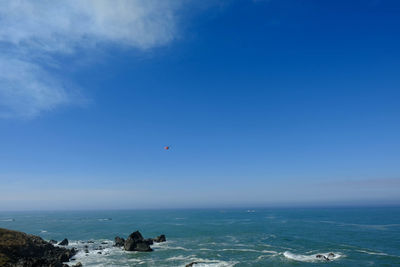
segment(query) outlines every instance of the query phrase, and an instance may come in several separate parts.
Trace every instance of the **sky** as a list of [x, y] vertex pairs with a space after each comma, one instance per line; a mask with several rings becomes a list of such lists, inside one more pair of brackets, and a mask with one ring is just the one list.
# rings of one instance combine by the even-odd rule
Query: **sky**
[[393, 0], [302, 1], [294, 0], [106, 0], [16, 1], [0, 0], [0, 210], [110, 209], [183, 208], [355, 205], [400, 205], [400, 2]]

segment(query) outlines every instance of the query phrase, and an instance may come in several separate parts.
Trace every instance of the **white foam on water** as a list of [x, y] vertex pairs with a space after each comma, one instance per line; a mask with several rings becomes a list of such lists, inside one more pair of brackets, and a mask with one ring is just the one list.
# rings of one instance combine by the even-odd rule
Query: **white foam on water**
[[275, 256], [275, 254], [273, 255], [262, 255], [257, 257], [256, 261], [260, 261], [266, 258], [269, 258]]
[[195, 265], [194, 263], [194, 267], [231, 267], [235, 266], [238, 262], [231, 261], [213, 260], [209, 260], [199, 259]]
[[356, 250], [359, 252], [365, 253], [371, 255], [376, 255], [385, 256], [389, 256], [391, 255], [381, 252], [367, 251], [363, 250]]
[[[110, 240], [100, 239], [102, 240], [95, 240], [94, 243], [87, 243], [86, 241], [76, 240], [69, 242], [68, 249], [73, 247], [78, 249], [78, 253], [73, 257], [74, 261], [69, 261], [70, 267], [78, 262], [80, 262], [86, 267], [97, 266], [101, 267], [114, 266], [130, 266], [129, 262], [133, 261], [139, 264], [143, 261], [136, 259], [131, 259], [123, 256], [124, 252], [121, 248], [113, 247], [113, 242]], [[85, 247], [86, 245], [89, 253], [85, 253]], [[98, 249], [101, 245], [102, 249]], [[105, 242], [108, 244], [101, 244]], [[102, 254], [98, 254], [99, 251]]]
[[[329, 256], [329, 253], [320, 253], [309, 255], [298, 254], [294, 254], [288, 251], [285, 251], [283, 254], [284, 257], [288, 259], [297, 261], [306, 262], [315, 262], [322, 261], [327, 262], [331, 261], [336, 260], [343, 256], [342, 254], [338, 253], [334, 253], [334, 256]], [[321, 255], [326, 257], [327, 258], [321, 257], [323, 258], [317, 258], [317, 255]], [[330, 260], [326, 260], [326, 258], [328, 259]]]
[[192, 249], [182, 247], [178, 246], [156, 246], [152, 245], [151, 247], [154, 249], [161, 250], [179, 250], [188, 251], [192, 251]]
[[179, 256], [174, 256], [166, 259], [166, 261], [176, 261], [191, 260], [195, 258], [195, 255], [185, 256], [181, 255], [177, 255]]
[[233, 246], [244, 247], [248, 247], [250, 246], [246, 244], [242, 244], [238, 243], [239, 244], [233, 244]]
[[179, 250], [190, 251], [193, 249], [190, 249], [178, 246], [176, 247], [168, 246], [165, 248], [172, 250]]
[[171, 245], [175, 243], [174, 242], [168, 241], [165, 242], [155, 243], [152, 245], [150, 246], [155, 250], [179, 250], [188, 251], [192, 251], [192, 249], [186, 248], [179, 246], [173, 246]]
[[268, 247], [273, 247], [271, 245], [267, 244], [261, 244], [261, 246]]
[[99, 218], [98, 221], [110, 221], [113, 219], [111, 218]]
[[187, 224], [180, 222], [182, 223], [166, 223], [166, 225], [180, 226], [184, 226]]
[[12, 219], [1, 219], [0, 221], [3, 222], [12, 222], [16, 220], [14, 219], [10, 218]]
[[221, 261], [217, 261], [213, 262], [199, 262], [195, 264], [194, 263], [194, 267], [231, 267], [235, 265], [236, 265], [236, 263]]
[[[118, 247], [114, 247], [111, 240], [101, 239], [103, 240], [94, 240], [94, 243], [87, 243], [86, 241], [76, 240], [71, 240], [66, 248], [70, 248], [74, 247], [78, 249], [78, 253], [72, 258], [75, 259], [67, 263], [72, 266], [78, 262], [81, 262], [84, 267], [95, 267], [144, 266], [169, 266], [171, 263], [175, 266], [184, 266], [193, 262], [197, 262], [192, 267], [230, 267], [234, 266], [239, 262], [230, 261], [226, 261], [218, 259], [213, 259], [201, 258], [196, 255], [178, 255], [164, 259], [157, 259], [146, 257], [141, 257], [141, 252], [128, 252]], [[170, 246], [175, 243], [170, 241], [168, 245], [166, 241], [165, 243], [157, 243], [158, 249], [165, 250], [191, 250], [182, 247], [174, 246]], [[86, 247], [87, 245], [88, 253], [85, 252]], [[103, 242], [107, 242], [107, 244], [100, 244]], [[100, 245], [103, 249], [98, 249]], [[97, 253], [101, 251], [101, 255]]]
[[274, 254], [278, 254], [278, 252], [277, 251], [267, 250], [263, 250], [262, 253], [269, 253]]
[[189, 256], [185, 256], [179, 255], [181, 256], [177, 256], [169, 258], [166, 260], [173, 261], [185, 261], [181, 263], [183, 264], [183, 266], [187, 264], [194, 263], [196, 263], [192, 265], [195, 267], [231, 267], [237, 264], [239, 262], [231, 261], [226, 261], [220, 260], [208, 259], [198, 258], [193, 255]]
[[225, 248], [227, 249], [218, 250], [221, 251], [233, 251], [248, 252], [255, 252], [260, 253], [262, 252], [257, 250], [251, 249], [243, 249], [229, 248]]

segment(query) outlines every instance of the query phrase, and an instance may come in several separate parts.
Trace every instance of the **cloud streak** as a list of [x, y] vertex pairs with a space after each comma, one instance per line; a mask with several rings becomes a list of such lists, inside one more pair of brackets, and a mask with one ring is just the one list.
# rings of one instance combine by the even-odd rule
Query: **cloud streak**
[[45, 0], [32, 1], [26, 0], [0, 0], [0, 49], [2, 56], [0, 56], [0, 117], [34, 117], [42, 112], [54, 109], [60, 106], [73, 104], [76, 100], [72, 89], [54, 74], [59, 72], [58, 55], [65, 55], [73, 56], [80, 49], [89, 49], [100, 46], [107, 45], [121, 46], [135, 49], [146, 50], [167, 44], [177, 38], [178, 34], [177, 26], [178, 18], [178, 12], [182, 6], [182, 1], [164, 0], [160, 1], [152, 0], [68, 0], [53, 1]]

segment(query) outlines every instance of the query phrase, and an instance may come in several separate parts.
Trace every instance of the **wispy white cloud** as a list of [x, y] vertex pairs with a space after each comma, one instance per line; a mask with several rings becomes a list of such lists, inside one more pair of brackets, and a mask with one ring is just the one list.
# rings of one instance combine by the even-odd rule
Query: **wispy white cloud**
[[72, 96], [59, 80], [55, 79], [38, 65], [15, 58], [0, 57], [0, 118], [17, 116], [22, 117], [32, 117], [38, 115], [40, 111], [50, 110], [58, 106], [69, 104], [72, 100]]
[[182, 4], [182, 0], [62, 0], [58, 1], [42, 0], [33, 1], [27, 0], [0, 0], [0, 63], [0, 117], [20, 116], [25, 117], [33, 117], [44, 111], [53, 109], [59, 106], [74, 103], [74, 98], [70, 88], [59, 79], [54, 77], [52, 69], [57, 68], [57, 56], [61, 54], [73, 55], [78, 49], [89, 49], [96, 46], [109, 44], [145, 50], [164, 45], [177, 38], [177, 14]]

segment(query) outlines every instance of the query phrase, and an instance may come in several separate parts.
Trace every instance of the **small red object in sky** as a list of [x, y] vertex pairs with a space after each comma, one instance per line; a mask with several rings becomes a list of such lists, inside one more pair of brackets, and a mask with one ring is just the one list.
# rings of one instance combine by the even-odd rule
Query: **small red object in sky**
[[165, 150], [169, 150], [170, 147], [169, 146], [165, 146], [164, 148]]

